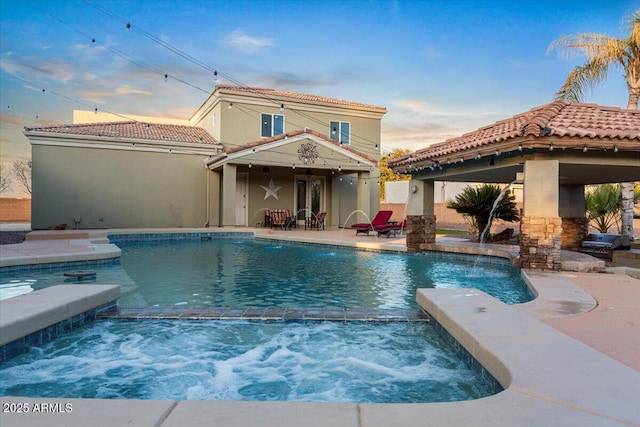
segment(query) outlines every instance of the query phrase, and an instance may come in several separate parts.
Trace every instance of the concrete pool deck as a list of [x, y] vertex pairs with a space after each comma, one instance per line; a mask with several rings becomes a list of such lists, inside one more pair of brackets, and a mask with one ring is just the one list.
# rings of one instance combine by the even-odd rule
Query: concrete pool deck
[[[485, 425], [490, 426], [501, 425], [640, 425], [640, 280], [631, 276], [581, 272], [549, 272], [525, 271], [524, 276], [538, 295], [534, 301], [516, 306], [508, 306], [478, 291], [455, 289], [440, 289], [419, 291], [419, 304], [500, 381], [506, 391], [486, 398], [463, 402], [420, 404], [355, 404], [349, 403], [162, 401], [77, 399], [40, 399], [2, 397], [2, 405], [11, 403], [50, 404], [72, 404], [73, 412], [36, 413], [0, 413], [1, 426], [58, 425], [85, 425], [90, 418], [92, 425], [214, 425], [237, 426], [253, 424], [280, 426], [296, 425], [341, 426]], [[54, 232], [33, 232], [23, 244], [0, 246], [1, 264], [47, 262], [47, 250], [59, 256], [83, 259], [103, 250], [115, 255], [116, 251], [104, 239], [108, 231], [96, 231], [89, 235]], [[256, 237], [404, 251], [404, 237], [356, 236], [352, 230], [306, 231], [302, 230], [224, 229], [194, 229], [199, 232], [224, 231], [256, 232]], [[438, 249], [466, 253], [478, 253], [478, 245], [456, 239], [438, 238]], [[487, 245], [482, 249], [513, 260], [514, 247], [502, 245]], [[570, 259], [579, 267], [584, 260], [584, 271], [601, 269], [600, 265], [591, 258]], [[149, 232], [189, 232], [185, 229], [173, 230], [154, 230]], [[117, 233], [142, 232], [147, 230], [116, 230]], [[49, 240], [32, 240], [39, 235]]]

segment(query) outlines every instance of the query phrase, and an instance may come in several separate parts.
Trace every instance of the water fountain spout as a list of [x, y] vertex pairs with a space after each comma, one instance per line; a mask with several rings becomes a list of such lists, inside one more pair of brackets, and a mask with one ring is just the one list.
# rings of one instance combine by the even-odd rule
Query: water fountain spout
[[484, 239], [486, 234], [490, 230], [495, 213], [498, 205], [505, 195], [510, 189], [514, 184], [523, 182], [521, 176], [517, 176], [517, 179], [509, 183], [500, 193], [496, 199], [495, 199], [491, 209], [488, 221], [485, 227], [480, 236], [480, 246], [482, 247], [484, 243]]

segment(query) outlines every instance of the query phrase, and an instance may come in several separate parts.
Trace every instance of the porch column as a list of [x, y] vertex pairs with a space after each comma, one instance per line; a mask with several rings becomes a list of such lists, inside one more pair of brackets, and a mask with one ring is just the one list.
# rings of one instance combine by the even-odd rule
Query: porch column
[[223, 165], [222, 180], [222, 195], [221, 199], [222, 205], [222, 226], [236, 226], [236, 177], [237, 169], [236, 165], [226, 163]]
[[357, 177], [357, 200], [356, 209], [365, 212], [369, 217], [369, 219], [364, 215], [360, 212], [357, 213], [357, 222], [367, 222], [372, 219], [376, 212], [371, 212], [371, 205], [370, 200], [371, 200], [369, 187], [370, 183], [366, 182], [369, 180], [370, 174], [367, 170], [366, 172], [358, 172]]
[[434, 213], [434, 196], [435, 182], [432, 180], [411, 180], [409, 184], [409, 194], [407, 206], [407, 223], [406, 238], [407, 250], [410, 252], [419, 252], [426, 249], [426, 244], [435, 243], [436, 231], [436, 217]]
[[588, 222], [585, 216], [585, 192], [584, 185], [561, 185], [559, 192], [559, 215], [562, 219], [562, 250], [579, 251], [582, 242], [588, 233]]
[[560, 270], [560, 254], [562, 238], [562, 220], [559, 215], [559, 160], [529, 160], [524, 163], [524, 190], [523, 211], [520, 227], [520, 252], [522, 268]]
[[221, 186], [222, 180], [220, 171], [211, 171], [210, 182], [210, 190], [209, 194], [210, 200], [210, 219], [209, 217], [210, 226], [221, 226], [221, 202], [220, 204], [221, 196]]

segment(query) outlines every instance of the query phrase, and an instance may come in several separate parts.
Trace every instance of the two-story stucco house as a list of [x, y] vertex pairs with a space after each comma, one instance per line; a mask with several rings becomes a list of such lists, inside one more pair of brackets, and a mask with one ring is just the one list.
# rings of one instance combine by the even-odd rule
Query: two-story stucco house
[[24, 128], [32, 146], [33, 174], [32, 197], [32, 229], [43, 229], [62, 224], [75, 228], [253, 226], [263, 221], [265, 209], [288, 209], [301, 224], [311, 213], [326, 212], [326, 226], [344, 226], [364, 219], [358, 210], [370, 216], [379, 209], [379, 168], [381, 119], [387, 110], [383, 107], [281, 90], [228, 86], [219, 86], [189, 119], [168, 121], [160, 118], [124, 116], [102, 113], [74, 112], [74, 124]]

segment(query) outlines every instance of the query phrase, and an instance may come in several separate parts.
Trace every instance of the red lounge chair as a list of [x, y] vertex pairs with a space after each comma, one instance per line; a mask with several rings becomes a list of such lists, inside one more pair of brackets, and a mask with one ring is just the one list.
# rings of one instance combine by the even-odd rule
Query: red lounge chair
[[395, 222], [384, 224], [374, 227], [374, 231], [377, 231], [378, 236], [382, 235], [386, 235], [388, 239], [391, 234], [395, 236], [398, 232], [402, 233], [402, 230], [406, 229], [406, 219], [399, 223]]
[[393, 211], [387, 210], [380, 210], [371, 222], [372, 223], [356, 223], [350, 227], [356, 230], [356, 236], [360, 233], [365, 233], [368, 235], [370, 231], [374, 231], [376, 226], [387, 224], [393, 213]]

